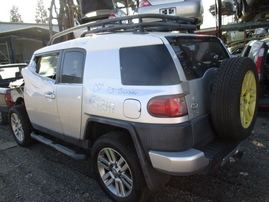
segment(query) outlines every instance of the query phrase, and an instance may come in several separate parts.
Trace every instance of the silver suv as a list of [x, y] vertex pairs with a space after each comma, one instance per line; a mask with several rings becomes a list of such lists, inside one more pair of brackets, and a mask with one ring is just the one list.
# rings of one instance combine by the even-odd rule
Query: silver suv
[[[36, 139], [76, 159], [86, 159], [86, 152], [77, 153], [66, 146], [63, 142], [54, 140], [59, 139], [87, 150], [91, 150], [91, 161], [98, 180], [105, 193], [115, 201], [141, 201], [148, 189], [152, 191], [167, 183], [172, 175], [191, 175], [199, 173], [209, 174], [240, 151], [240, 143], [250, 135], [255, 122], [257, 110], [257, 71], [252, 60], [248, 58], [231, 58], [226, 48], [218, 38], [211, 36], [197, 35], [192, 33], [196, 28], [192, 19], [159, 15], [135, 15], [82, 25], [57, 34], [51, 39], [50, 45], [35, 52], [28, 67], [22, 71], [25, 84], [23, 100], [9, 111], [10, 124], [15, 139], [20, 146], [28, 146]], [[59, 42], [75, 30], [85, 28], [89, 29], [77, 39]], [[143, 18], [157, 18], [152, 22], [144, 22]], [[121, 20], [127, 20], [130, 24], [122, 24]], [[178, 33], [178, 30], [183, 30], [189, 33]]]

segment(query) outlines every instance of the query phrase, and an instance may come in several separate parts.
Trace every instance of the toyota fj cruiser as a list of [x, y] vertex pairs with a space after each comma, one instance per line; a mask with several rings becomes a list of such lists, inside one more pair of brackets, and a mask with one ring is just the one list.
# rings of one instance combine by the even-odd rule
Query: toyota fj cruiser
[[[192, 24], [194, 19], [161, 15], [149, 15], [145, 14], [112, 19], [81, 25], [54, 35], [47, 46], [35, 52], [28, 67], [22, 71], [25, 84], [23, 100], [10, 109], [9, 116], [11, 129], [18, 144], [24, 147], [29, 145], [36, 139], [76, 159], [85, 159], [87, 154], [76, 152], [57, 140], [61, 140], [91, 151], [92, 164], [98, 180], [105, 193], [115, 201], [137, 201], [143, 198], [148, 189], [155, 190], [168, 182], [170, 176], [179, 175], [207, 174], [226, 163], [230, 158], [241, 152], [240, 143], [250, 135], [255, 123], [257, 108], [258, 79], [254, 62], [248, 58], [231, 58], [226, 48], [217, 37], [192, 34], [196, 27]], [[60, 42], [76, 29], [87, 29], [80, 38]], [[157, 18], [152, 22], [143, 22], [144, 18]], [[179, 29], [188, 33], [179, 33]], [[127, 19], [128, 24], [122, 22]]]

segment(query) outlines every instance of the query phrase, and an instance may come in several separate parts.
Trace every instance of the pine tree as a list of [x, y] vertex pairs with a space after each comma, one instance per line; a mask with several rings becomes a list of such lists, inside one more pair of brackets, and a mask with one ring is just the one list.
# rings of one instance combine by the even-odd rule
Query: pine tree
[[49, 20], [47, 12], [47, 8], [46, 10], [44, 6], [43, 0], [38, 0], [37, 5], [35, 19], [36, 23], [48, 23]]
[[19, 14], [18, 7], [14, 5], [13, 5], [11, 10], [10, 11], [10, 22], [23, 22], [21, 15]]

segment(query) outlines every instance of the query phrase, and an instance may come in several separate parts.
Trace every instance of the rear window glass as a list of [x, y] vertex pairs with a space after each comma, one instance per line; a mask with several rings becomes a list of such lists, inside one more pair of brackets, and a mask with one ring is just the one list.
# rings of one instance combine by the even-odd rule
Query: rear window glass
[[27, 65], [28, 64], [21, 63], [17, 65], [15, 64], [0, 65], [0, 87], [8, 87], [10, 83], [22, 78], [21, 72], [22, 68], [26, 67]]
[[21, 77], [21, 68], [17, 67], [9, 67], [7, 68], [0, 68], [0, 79], [10, 79], [18, 77], [18, 78]]
[[150, 46], [144, 46], [125, 48], [120, 48], [120, 58], [121, 76], [122, 84], [125, 85], [173, 85], [179, 83], [179, 77], [174, 63], [167, 49], [164, 45], [154, 45]]
[[229, 56], [226, 50], [217, 38], [213, 37], [201, 37], [197, 38], [193, 37], [167, 37], [167, 39], [173, 48], [181, 64], [185, 74], [187, 80], [193, 80], [191, 79], [201, 78], [208, 69], [212, 67], [219, 67], [222, 61], [228, 58]]

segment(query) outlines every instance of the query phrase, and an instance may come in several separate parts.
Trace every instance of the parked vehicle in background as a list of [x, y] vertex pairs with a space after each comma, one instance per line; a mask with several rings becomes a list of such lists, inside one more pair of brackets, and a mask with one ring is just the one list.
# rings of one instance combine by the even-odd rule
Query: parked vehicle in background
[[[86, 159], [90, 152], [92, 165], [98, 182], [106, 194], [115, 201], [128, 202], [136, 202], [145, 197], [148, 190], [154, 191], [168, 182], [171, 176], [202, 174], [209, 174], [233, 158], [241, 154], [241, 144], [252, 132], [257, 114], [257, 104], [258, 78], [256, 66], [251, 59], [242, 57], [232, 58], [221, 40], [213, 36], [197, 35], [193, 33], [196, 28], [193, 18], [154, 14], [144, 14], [111, 19], [80, 25], [76, 29], [90, 28], [77, 39], [54, 44], [57, 39], [73, 32], [74, 28], [58, 33], [53, 36], [48, 46], [35, 52], [28, 67], [22, 71], [25, 84], [22, 102], [17, 102], [9, 111], [10, 126], [15, 140], [22, 147], [30, 146], [36, 140], [52, 147], [76, 159]], [[155, 19], [152, 23], [145, 22], [148, 18]], [[122, 19], [133, 23], [121, 24]], [[78, 146], [78, 151], [69, 145]], [[179, 30], [185, 33], [172, 33]]]
[[256, 65], [258, 71], [260, 88], [259, 97], [259, 104], [260, 108], [269, 108], [269, 54], [268, 50], [269, 44], [269, 38], [264, 38], [266, 39], [258, 40], [253, 40], [248, 43], [245, 47], [241, 54], [242, 57], [248, 57], [252, 59]]
[[194, 18], [195, 19], [194, 24], [198, 25], [197, 26], [197, 29], [200, 29], [200, 27], [203, 23], [203, 14], [204, 10], [202, 0], [141, 0], [138, 7], [137, 12], [139, 14], [162, 14], [174, 16], [178, 16]]
[[240, 44], [240, 45], [232, 47], [229, 47], [228, 49], [232, 57], [240, 57], [242, 52], [244, 48], [244, 46]]
[[[221, 9], [222, 15], [228, 15], [226, 16], [233, 15], [235, 14], [235, 11], [234, 0], [221, 0]], [[209, 12], [214, 16], [215, 16], [217, 12], [216, 11], [215, 4], [211, 4], [209, 8]]]
[[104, 19], [107, 19], [114, 9], [114, 5], [112, 0], [81, 0], [81, 7], [82, 19], [82, 23]]
[[[138, 0], [81, 0], [81, 18], [77, 19], [77, 20], [74, 26], [76, 26], [87, 23], [99, 21], [105, 19], [111, 19], [135, 14], [135, 9], [137, 8]], [[76, 29], [73, 33], [75, 38], [78, 38], [83, 32], [87, 31], [88, 28], [84, 28], [79, 30]], [[121, 23], [125, 23], [123, 24], [129, 23], [125, 21], [121, 21]], [[98, 27], [91, 27], [91, 29], [95, 29]]]
[[225, 44], [227, 44], [229, 46], [236, 44], [243, 43], [245, 38], [245, 32], [243, 31], [227, 31], [224, 36], [225, 36]]
[[27, 64], [25, 63], [16, 63], [12, 64], [0, 65], [0, 114], [1, 112], [0, 118], [0, 122], [3, 126], [4, 125], [8, 123], [8, 114], [9, 108], [13, 106], [13, 103], [11, 99], [11, 92], [10, 83], [22, 78], [21, 71], [21, 69], [27, 66]]
[[[265, 20], [269, 19], [269, 7], [268, 0], [221, 0], [221, 3], [222, 15], [235, 15], [236, 22], [237, 21], [241, 23], [246, 22], [266, 21]], [[209, 12], [214, 16], [216, 15], [214, 2], [213, 1], [211, 6], [210, 4]]]
[[137, 6], [138, 0], [81, 0], [81, 10], [82, 16], [80, 24], [84, 24], [84, 23], [96, 21], [104, 19], [119, 17], [130, 15], [134, 14], [134, 11]]
[[269, 11], [269, 7], [268, 0], [234, 0], [235, 2], [235, 6], [237, 18], [238, 18], [239, 22], [262, 21], [263, 21], [269, 18], [268, 11]]

